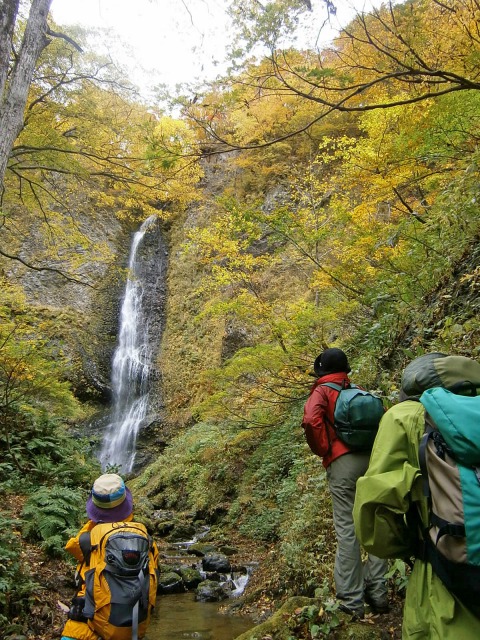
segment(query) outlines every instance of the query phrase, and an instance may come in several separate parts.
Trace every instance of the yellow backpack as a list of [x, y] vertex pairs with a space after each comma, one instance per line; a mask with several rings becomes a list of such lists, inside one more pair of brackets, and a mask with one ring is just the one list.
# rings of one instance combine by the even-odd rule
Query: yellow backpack
[[134, 522], [100, 523], [89, 532], [80, 535], [80, 546], [88, 568], [85, 572], [85, 603], [83, 614], [88, 621], [88, 626], [104, 640], [137, 640], [145, 635], [156, 600], [157, 582], [156, 570], [158, 555], [156, 547], [143, 524]]

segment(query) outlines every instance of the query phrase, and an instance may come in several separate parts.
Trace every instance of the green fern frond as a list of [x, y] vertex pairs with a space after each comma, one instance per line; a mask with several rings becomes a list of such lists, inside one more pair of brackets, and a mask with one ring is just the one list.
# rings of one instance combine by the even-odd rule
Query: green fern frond
[[56, 485], [52, 487], [42, 487], [29, 498], [22, 511], [23, 523], [23, 534], [27, 539], [41, 541], [42, 547], [48, 555], [61, 555], [66, 540], [71, 530], [80, 524], [80, 519], [84, 509], [84, 497], [81, 490], [64, 487]]

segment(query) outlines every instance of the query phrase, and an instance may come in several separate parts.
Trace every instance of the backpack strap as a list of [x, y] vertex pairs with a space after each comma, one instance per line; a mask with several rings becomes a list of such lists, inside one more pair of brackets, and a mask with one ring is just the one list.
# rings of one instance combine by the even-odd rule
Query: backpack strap
[[[328, 442], [328, 448], [327, 455], [330, 455], [332, 448], [332, 443], [329, 430], [329, 425], [333, 430], [334, 424], [329, 420], [326, 411], [324, 417], [326, 423], [325, 430]], [[324, 386], [336, 390], [339, 394], [345, 386], [340, 385], [335, 383], [329, 382], [321, 383], [317, 386]]]
[[431, 521], [432, 525], [437, 526], [439, 529], [436, 539], [436, 545], [438, 545], [439, 540], [445, 535], [463, 538], [466, 536], [466, 530], [464, 525], [452, 523], [441, 518], [436, 514], [432, 510], [431, 517]]
[[[418, 530], [421, 536], [418, 541], [416, 551], [416, 556], [422, 560], [427, 560], [427, 542], [429, 539], [429, 531], [432, 524], [432, 518], [433, 514], [431, 496], [426, 459], [428, 444], [436, 429], [435, 425], [425, 411], [425, 429], [419, 445], [419, 463], [422, 479], [422, 491], [427, 500], [428, 507], [429, 519], [426, 526], [422, 521], [419, 505], [416, 519], [418, 526]], [[405, 399], [419, 402], [419, 396], [413, 396]]]
[[429, 507], [430, 505], [430, 499], [431, 495], [428, 478], [428, 473], [426, 461], [426, 455], [428, 443], [434, 436], [436, 429], [435, 425], [426, 412], [425, 414], [425, 430], [419, 445], [419, 464], [422, 477], [423, 494], [429, 501]]
[[138, 640], [138, 630], [139, 608], [139, 601], [138, 599], [133, 608], [132, 615], [132, 640]]
[[434, 571], [442, 581], [446, 588], [462, 601], [477, 618], [480, 618], [480, 611], [478, 603], [478, 585], [480, 581], [480, 566], [461, 563], [456, 563], [448, 560], [437, 552], [432, 540], [429, 537], [426, 542], [426, 554], [424, 559], [430, 563]]
[[320, 386], [325, 386], [335, 390], [339, 392], [343, 390], [344, 389], [352, 388], [356, 388], [358, 387], [354, 384], [350, 383], [346, 385], [340, 385], [336, 383], [330, 382], [326, 382], [324, 383], [320, 383], [319, 387]]
[[330, 383], [326, 382], [328, 383], [322, 383], [318, 386], [323, 386], [328, 387], [335, 390], [339, 392], [342, 390], [342, 386], [338, 384], [334, 383]]
[[426, 497], [430, 499], [430, 490], [428, 480], [428, 474], [426, 462], [426, 452], [429, 440], [432, 439], [436, 450], [436, 454], [444, 461], [447, 454], [452, 458], [455, 459], [455, 455], [448, 446], [430, 415], [426, 411], [425, 416], [425, 430], [419, 445], [419, 462], [423, 480], [423, 492]]
[[92, 548], [91, 539], [91, 532], [89, 531], [81, 534], [79, 538], [79, 545], [82, 552], [85, 564], [88, 566], [90, 565], [90, 561]]
[[145, 580], [145, 575], [142, 569], [138, 575], [140, 587], [140, 593], [139, 598], [136, 602], [133, 608], [132, 615], [132, 640], [138, 640], [139, 613], [139, 605], [142, 598], [143, 590], [143, 584]]

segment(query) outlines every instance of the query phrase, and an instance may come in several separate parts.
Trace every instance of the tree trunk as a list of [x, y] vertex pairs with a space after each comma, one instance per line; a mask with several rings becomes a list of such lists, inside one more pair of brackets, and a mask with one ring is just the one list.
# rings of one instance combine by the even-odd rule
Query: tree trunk
[[29, 91], [37, 61], [42, 51], [49, 41], [46, 35], [47, 27], [47, 18], [52, 0], [32, 0], [28, 19], [19, 54], [9, 75], [9, 64], [13, 33], [18, 14], [19, 0], [3, 0], [0, 9], [0, 26], [1, 30], [0, 43], [0, 187], [3, 183], [7, 163], [14, 143], [22, 129], [24, 121], [24, 113]]
[[0, 96], [3, 97], [8, 74], [10, 56], [11, 52], [11, 47], [16, 17], [18, 12], [19, 4], [20, 0], [3, 0], [0, 9]]

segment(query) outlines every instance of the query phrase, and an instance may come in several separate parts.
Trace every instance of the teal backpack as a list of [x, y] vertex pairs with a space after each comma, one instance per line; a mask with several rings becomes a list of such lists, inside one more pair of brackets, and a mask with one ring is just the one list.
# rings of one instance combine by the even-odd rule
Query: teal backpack
[[424, 485], [424, 493], [428, 500], [429, 521], [423, 535], [423, 542], [420, 557], [430, 562], [434, 571], [450, 591], [480, 618], [480, 396], [470, 397], [455, 394], [440, 386], [426, 390], [419, 398], [426, 410], [426, 428], [420, 444], [419, 456]]
[[380, 421], [384, 414], [384, 407], [381, 398], [350, 383], [347, 387], [335, 383], [327, 382], [320, 385], [329, 387], [339, 392], [336, 401], [334, 409], [334, 422], [333, 427], [338, 438], [354, 451], [371, 451], [377, 432]]

